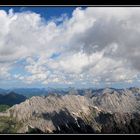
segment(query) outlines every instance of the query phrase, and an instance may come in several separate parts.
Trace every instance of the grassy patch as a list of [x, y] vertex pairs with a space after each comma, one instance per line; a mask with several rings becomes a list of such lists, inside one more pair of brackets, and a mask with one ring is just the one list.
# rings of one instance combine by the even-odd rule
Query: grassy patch
[[0, 117], [0, 133], [6, 133], [4, 134], [13, 133], [17, 133], [17, 132], [22, 126], [22, 124], [18, 122], [17, 122], [13, 119], [9, 117]]
[[6, 105], [0, 105], [0, 112], [3, 112], [10, 108], [10, 106]]

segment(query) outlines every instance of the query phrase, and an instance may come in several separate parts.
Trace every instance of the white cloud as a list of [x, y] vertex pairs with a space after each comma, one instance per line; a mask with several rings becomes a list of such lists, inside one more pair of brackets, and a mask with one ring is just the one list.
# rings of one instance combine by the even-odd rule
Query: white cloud
[[[26, 63], [24, 69], [27, 74], [21, 73], [12, 76], [27, 83], [40, 82], [43, 84], [54, 83], [62, 83], [69, 84], [81, 82], [81, 84], [86, 82], [95, 83], [102, 81], [121, 81], [130, 82], [139, 76], [140, 68], [139, 59], [140, 61], [140, 38], [139, 40], [140, 32], [140, 8], [104, 7], [91, 7], [86, 9], [78, 8], [74, 10], [71, 18], [69, 18], [65, 15], [52, 20], [46, 21], [40, 15], [33, 12], [25, 12], [15, 13], [11, 9], [8, 14], [4, 10], [0, 10], [0, 67], [0, 78], [4, 75], [10, 76], [10, 70], [14, 68], [16, 62], [24, 59]], [[59, 56], [53, 57], [54, 54], [58, 54]], [[60, 21], [60, 25], [56, 23]]]
[[0, 80], [9, 79], [10, 77], [10, 75], [8, 71], [9, 71], [10, 67], [9, 65], [5, 64], [0, 64]]

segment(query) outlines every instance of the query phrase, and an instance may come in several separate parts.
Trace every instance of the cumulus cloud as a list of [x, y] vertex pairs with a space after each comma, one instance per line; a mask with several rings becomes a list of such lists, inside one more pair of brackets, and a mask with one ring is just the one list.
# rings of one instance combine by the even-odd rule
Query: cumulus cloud
[[11, 78], [10, 77], [10, 73], [8, 72], [10, 68], [9, 66], [4, 64], [0, 64], [0, 80], [7, 79]]
[[[8, 75], [4, 77], [12, 77], [27, 83], [41, 82], [41, 83], [46, 85], [49, 83], [59, 83], [70, 84], [81, 83], [109, 82], [113, 81], [117, 82], [121, 81], [128, 82], [128, 83], [139, 78], [140, 72], [140, 45], [139, 47], [140, 41], [139, 37], [140, 35], [140, 8], [128, 7], [123, 8], [121, 7], [90, 7], [85, 9], [77, 8], [72, 12], [72, 17], [68, 18], [65, 13], [60, 17], [53, 19], [47, 21], [41, 17], [41, 15], [31, 11], [15, 13], [11, 8], [8, 13], [3, 10], [0, 10], [0, 67], [0, 77]], [[21, 66], [24, 60], [24, 73], [17, 72], [13, 75], [9, 72], [15, 68], [15, 64], [20, 61]]]

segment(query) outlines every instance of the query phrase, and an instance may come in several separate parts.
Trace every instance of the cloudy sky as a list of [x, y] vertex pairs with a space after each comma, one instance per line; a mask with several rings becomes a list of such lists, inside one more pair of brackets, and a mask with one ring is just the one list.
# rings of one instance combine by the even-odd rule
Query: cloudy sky
[[94, 87], [111, 86], [116, 87], [135, 86], [139, 86], [140, 82], [140, 8], [128, 7], [89, 7], [85, 8], [77, 7], [55, 7], [57, 8], [49, 7], [27, 7], [4, 7], [6, 8], [0, 7], [0, 87], [4, 88], [15, 87], [46, 87], [50, 86], [55, 87], [67, 87], [71, 86], [80, 87]]

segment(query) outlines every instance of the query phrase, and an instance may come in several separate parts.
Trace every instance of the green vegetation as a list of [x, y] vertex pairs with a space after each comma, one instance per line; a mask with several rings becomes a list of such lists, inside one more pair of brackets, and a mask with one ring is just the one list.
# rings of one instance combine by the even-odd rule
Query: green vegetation
[[11, 107], [7, 105], [0, 105], [0, 112], [4, 112], [5, 111], [9, 108]]
[[43, 134], [44, 132], [37, 128], [32, 128], [29, 126], [28, 125], [28, 130], [27, 134]]
[[17, 122], [13, 119], [9, 117], [7, 117], [3, 116], [5, 117], [0, 117], [0, 133], [6, 133], [4, 134], [13, 133], [17, 133], [17, 132], [22, 126], [22, 124], [18, 122]]

